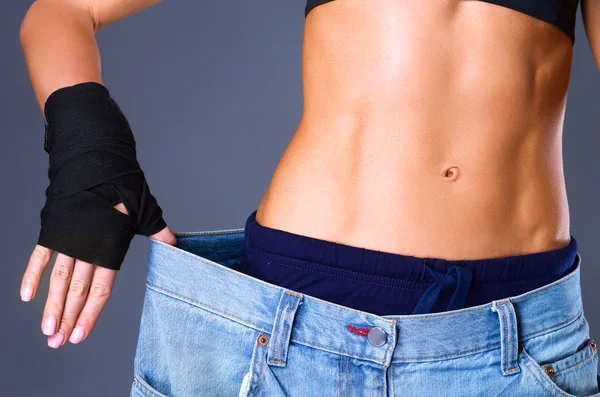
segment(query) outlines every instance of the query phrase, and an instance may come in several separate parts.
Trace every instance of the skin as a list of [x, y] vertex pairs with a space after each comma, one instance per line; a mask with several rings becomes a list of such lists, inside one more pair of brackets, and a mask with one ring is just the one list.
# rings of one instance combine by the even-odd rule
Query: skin
[[[400, 254], [451, 259], [480, 259], [538, 252], [566, 246], [570, 240], [569, 215], [562, 162], [562, 130], [572, 57], [570, 37], [553, 25], [508, 8], [474, 0], [436, 0], [423, 7], [421, 2], [337, 0], [312, 9], [305, 22], [302, 57], [303, 113], [299, 124], [273, 175], [269, 186], [258, 207], [257, 221], [265, 226], [339, 243]], [[100, 81], [100, 57], [94, 37], [95, 31], [158, 2], [139, 0], [36, 0], [22, 23], [21, 40], [32, 84], [41, 110], [49, 94], [58, 88], [84, 81]], [[51, 315], [61, 319], [48, 344], [64, 335], [59, 347], [71, 336], [74, 324], [82, 327], [87, 338], [109, 297], [117, 273], [58, 254], [50, 282], [50, 291], [41, 324]], [[596, 63], [600, 68], [600, 1], [582, 0], [581, 7], [585, 29]], [[36, 246], [20, 287], [31, 286], [35, 292], [51, 254], [45, 247]], [[173, 244], [175, 235], [167, 228], [152, 237]]]
[[[303, 47], [303, 74], [304, 110], [298, 128], [279, 163], [255, 219], [264, 226], [354, 246], [400, 254], [456, 260], [481, 259], [525, 254], [561, 248], [570, 242], [569, 215], [562, 161], [562, 131], [573, 50], [570, 38], [554, 25], [509, 8], [480, 1], [439, 0], [423, 2], [390, 0], [336, 0], [316, 7], [307, 15]], [[600, 2], [593, 0], [582, 3], [587, 35], [600, 68]]]

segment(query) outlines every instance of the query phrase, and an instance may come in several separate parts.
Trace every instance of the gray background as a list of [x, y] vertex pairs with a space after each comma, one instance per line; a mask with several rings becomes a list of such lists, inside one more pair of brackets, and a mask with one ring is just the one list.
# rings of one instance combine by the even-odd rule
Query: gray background
[[[102, 58], [103, 80], [129, 119], [138, 143], [138, 159], [171, 228], [179, 232], [243, 227], [246, 217], [256, 208], [279, 159], [299, 122], [302, 106], [301, 75], [301, 50], [305, 1], [262, 0], [258, 1], [221, 0], [214, 2], [180, 0], [163, 2], [100, 31], [97, 36]], [[0, 295], [0, 391], [6, 396], [126, 396], [129, 392], [143, 298], [149, 240], [137, 235], [132, 243], [108, 303], [89, 338], [78, 345], [67, 344], [57, 350], [48, 347], [40, 326], [49, 278], [48, 269], [37, 297], [29, 303], [20, 302], [19, 284], [39, 231], [39, 216], [47, 183], [47, 155], [43, 150], [43, 119], [34, 98], [18, 39], [19, 26], [30, 2], [4, 1], [0, 13], [0, 108], [2, 136], [0, 164], [5, 180], [1, 201], [0, 248], [3, 255]], [[600, 308], [598, 286], [600, 271], [600, 234], [595, 230], [600, 223], [598, 207], [600, 160], [598, 153], [600, 112], [600, 77], [585, 36], [579, 10], [572, 72], [564, 130], [564, 161], [571, 218], [571, 233], [578, 239], [583, 260], [582, 285], [586, 315], [594, 336], [600, 341]]]

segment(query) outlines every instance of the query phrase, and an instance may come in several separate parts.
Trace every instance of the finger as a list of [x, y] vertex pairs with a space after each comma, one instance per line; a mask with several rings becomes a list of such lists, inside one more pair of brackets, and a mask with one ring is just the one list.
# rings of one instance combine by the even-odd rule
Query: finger
[[97, 321], [111, 294], [118, 272], [117, 270], [96, 266], [94, 272], [87, 300], [82, 310], [77, 319], [75, 328], [71, 334], [69, 341], [72, 343], [79, 343], [88, 336], [93, 329]]
[[49, 338], [48, 342], [51, 347], [59, 347], [65, 344], [70, 335], [73, 330], [75, 322], [81, 311], [85, 303], [92, 280], [94, 272], [94, 265], [80, 260], [76, 259], [72, 275], [67, 292], [62, 317], [60, 321], [58, 332]]
[[42, 275], [44, 271], [51, 259], [53, 254], [52, 250], [43, 246], [36, 244], [30, 258], [25, 272], [23, 276], [20, 291], [22, 301], [29, 301], [34, 297], [38, 289]]
[[164, 242], [170, 245], [175, 245], [176, 241], [176, 237], [173, 233], [168, 226], [163, 229], [157, 233], [150, 236], [150, 238]]
[[66, 294], [71, 277], [74, 265], [74, 258], [63, 254], [59, 253], [55, 262], [51, 275], [48, 296], [45, 306], [42, 321], [42, 332], [46, 335], [52, 335], [56, 332], [59, 322], [59, 320], [62, 316], [65, 299]]

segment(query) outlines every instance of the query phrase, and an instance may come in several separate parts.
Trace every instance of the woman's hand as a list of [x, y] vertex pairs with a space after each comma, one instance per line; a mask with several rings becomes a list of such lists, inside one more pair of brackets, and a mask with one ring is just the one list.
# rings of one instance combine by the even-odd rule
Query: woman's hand
[[[65, 344], [68, 339], [72, 343], [78, 343], [90, 334], [111, 293], [118, 271], [98, 266], [58, 253], [51, 275], [47, 301], [44, 310], [41, 326], [42, 332], [48, 336], [48, 346], [57, 348]], [[21, 283], [21, 300], [26, 301], [31, 300], [37, 292], [42, 275], [53, 254], [52, 250], [40, 245], [36, 245], [31, 256]], [[166, 227], [159, 232], [149, 237], [173, 245], [177, 241], [170, 228]], [[128, 213], [124, 205], [120, 203], [113, 207], [124, 213]]]

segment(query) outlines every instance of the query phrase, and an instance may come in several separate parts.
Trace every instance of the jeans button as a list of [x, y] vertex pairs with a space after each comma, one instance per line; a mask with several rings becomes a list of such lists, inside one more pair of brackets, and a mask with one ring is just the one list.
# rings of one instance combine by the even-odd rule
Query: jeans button
[[370, 344], [377, 347], [382, 346], [386, 341], [387, 336], [386, 333], [381, 327], [375, 326], [369, 331], [367, 337]]

